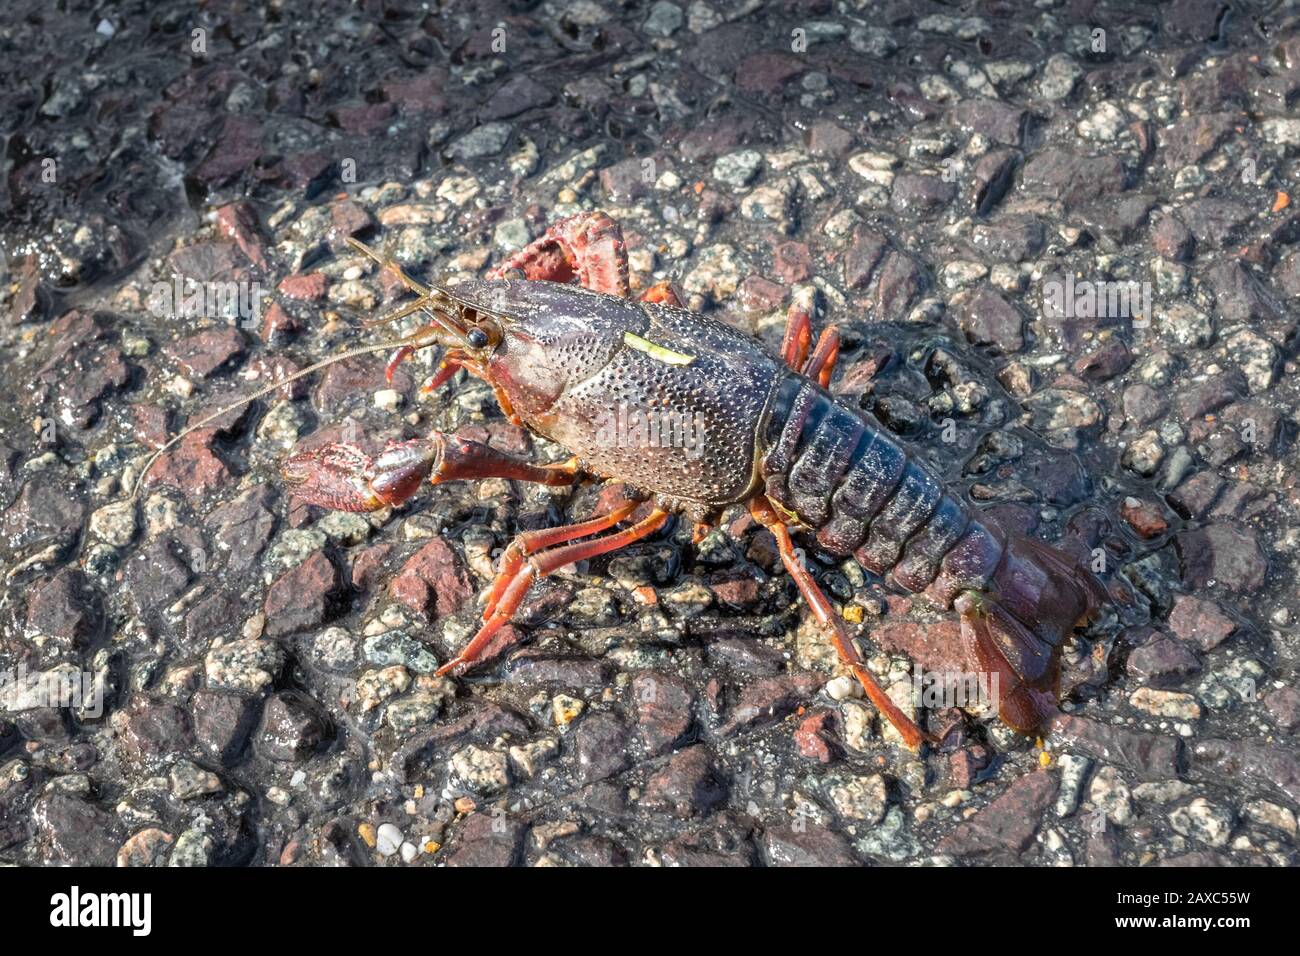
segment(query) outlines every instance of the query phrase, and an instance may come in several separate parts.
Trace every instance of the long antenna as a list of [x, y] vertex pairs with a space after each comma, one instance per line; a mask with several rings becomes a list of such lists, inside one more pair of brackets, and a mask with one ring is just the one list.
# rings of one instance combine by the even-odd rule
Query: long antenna
[[208, 415], [196, 423], [189, 425], [159, 448], [151, 455], [133, 486], [129, 500], [134, 501], [150, 471], [161, 456], [190, 434], [221, 418], [230, 412], [298, 380], [333, 364], [356, 356], [398, 348], [412, 344], [408, 339], [380, 343], [354, 348], [324, 359], [281, 379], [271, 383]]
[[[319, 361], [278, 381], [269, 384], [203, 418], [199, 422], [189, 425], [159, 448], [151, 455], [133, 486], [129, 500], [134, 502], [148, 475], [161, 456], [187, 436], [239, 408], [286, 385], [340, 361], [360, 355], [406, 347], [419, 347], [438, 344], [436, 338], [425, 339], [417, 333], [402, 340], [357, 347]], [[457, 337], [465, 334], [437, 312], [435, 302], [446, 299], [446, 293], [438, 287], [428, 287], [411, 277], [392, 256], [378, 253], [356, 239], [349, 237], [347, 243], [382, 269], [387, 268], [393, 271], [405, 287], [417, 295], [417, 299], [368, 324], [386, 324], [418, 311], [424, 311], [433, 321], [436, 327]]]

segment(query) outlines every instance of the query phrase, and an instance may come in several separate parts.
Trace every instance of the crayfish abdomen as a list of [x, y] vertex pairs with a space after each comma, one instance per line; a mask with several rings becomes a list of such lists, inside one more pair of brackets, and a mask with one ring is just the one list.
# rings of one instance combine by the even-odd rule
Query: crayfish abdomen
[[789, 371], [779, 386], [764, 432], [768, 439], [760, 467], [766, 497], [815, 534], [818, 544], [831, 555], [852, 556], [861, 566], [903, 590], [924, 593], [942, 608], [961, 602], [963, 640], [978, 666], [999, 675], [1001, 715], [1016, 729], [1033, 730], [1055, 709], [1055, 684], [1060, 647], [1077, 623], [1096, 611], [1106, 599], [1105, 591], [1091, 573], [1065, 554], [1036, 541], [1003, 533], [991, 520], [973, 513], [960, 500], [945, 492], [941, 481], [890, 437], [872, 416], [842, 406], [817, 384]]

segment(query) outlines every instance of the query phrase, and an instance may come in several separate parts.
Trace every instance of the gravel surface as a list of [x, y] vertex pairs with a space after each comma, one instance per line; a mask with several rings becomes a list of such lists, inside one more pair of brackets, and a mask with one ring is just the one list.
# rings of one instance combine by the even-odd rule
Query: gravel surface
[[[1290, 199], [1300, 167], [1300, 17], [1288, 4], [1078, 2], [547, 2], [270, 4], [105, 2], [66, 13], [41, 0], [11, 0], [0, 33], [0, 237], [7, 275], [0, 292], [0, 862], [146, 865], [344, 865], [1294, 865], [1300, 799], [1296, 299], [1300, 294], [1300, 209]], [[846, 340], [833, 390], [907, 438], [944, 477], [1004, 523], [1100, 560], [1138, 599], [1066, 649], [1064, 715], [1041, 741], [1023, 738], [976, 709], [931, 708], [920, 717], [942, 744], [911, 755], [845, 679], [778, 562], [772, 537], [739, 512], [696, 547], [688, 524], [538, 585], [493, 661], [459, 682], [432, 675], [469, 636], [496, 552], [518, 531], [585, 516], [619, 489], [549, 490], [497, 480], [426, 488], [406, 507], [365, 516], [328, 513], [289, 498], [275, 464], [293, 450], [347, 437], [370, 447], [439, 427], [544, 461], [567, 456], [506, 422], [484, 384], [468, 379], [421, 397], [427, 355], [384, 384], [381, 355], [350, 359], [197, 431], [162, 459], [138, 503], [125, 500], [148, 454], [169, 435], [238, 396], [336, 351], [392, 334], [360, 323], [401, 291], [343, 243], [353, 235], [388, 250], [419, 276], [474, 277], [567, 213], [603, 208], [624, 225], [635, 287], [674, 278], [696, 307], [778, 344], [790, 294], [812, 288]], [[962, 664], [954, 622], [809, 549], [816, 577], [861, 629], [879, 680], [909, 702], [915, 673]]]

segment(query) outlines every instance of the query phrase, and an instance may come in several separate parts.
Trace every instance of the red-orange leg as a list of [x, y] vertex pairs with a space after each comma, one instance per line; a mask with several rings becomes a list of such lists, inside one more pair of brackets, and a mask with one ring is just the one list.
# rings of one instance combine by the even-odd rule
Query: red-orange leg
[[684, 307], [684, 303], [680, 293], [670, 280], [663, 280], [648, 288], [641, 296], [642, 301], [653, 303], [660, 303], [677, 307]]
[[423, 393], [431, 393], [451, 379], [461, 367], [461, 363], [452, 357], [444, 357], [434, 374], [419, 390]]
[[503, 588], [494, 585], [493, 592], [500, 592], [500, 598], [491, 615], [476, 634], [457, 656], [439, 669], [438, 676], [471, 664], [484, 652], [497, 632], [510, 621], [535, 581], [567, 565], [619, 549], [653, 533], [663, 526], [669, 516], [667, 511], [656, 508], [646, 518], [629, 528], [601, 538], [557, 546], [528, 558]]
[[487, 445], [452, 434], [433, 432], [427, 440], [436, 446], [435, 464], [429, 477], [429, 483], [434, 484], [457, 480], [475, 480], [489, 478], [500, 478], [523, 481], [551, 486], [563, 486], [573, 484], [580, 474], [578, 459], [573, 457], [558, 463], [539, 465], [497, 450]]
[[515, 411], [507, 393], [500, 383], [496, 382], [490, 382], [497, 402], [503, 413], [511, 424], [517, 426], [523, 426], [523, 421]]
[[388, 362], [385, 369], [385, 379], [388, 384], [392, 384], [393, 378], [399, 365], [408, 357], [416, 352], [416, 348], [410, 345], [404, 345], [399, 348], [393, 353]]
[[492, 616], [507, 586], [517, 573], [525, 558], [544, 549], [576, 540], [608, 529], [627, 517], [639, 506], [639, 502], [629, 502], [606, 515], [575, 524], [524, 532], [516, 536], [503, 552], [492, 590], [489, 594], [483, 614], [485, 620]]
[[796, 371], [801, 371], [806, 362], [811, 342], [811, 321], [809, 311], [796, 299], [791, 305], [787, 314], [787, 322], [781, 352], [782, 359], [788, 367]]
[[803, 375], [816, 380], [824, 388], [828, 386], [833, 374], [840, 347], [840, 337], [838, 331], [833, 325], [823, 331], [812, 354], [803, 370]]
[[841, 619], [797, 555], [788, 529], [770, 503], [764, 498], [755, 498], [749, 505], [754, 518], [774, 534], [783, 563], [819, 623], [830, 629], [832, 644], [840, 661], [856, 678], [873, 704], [897, 730], [908, 747], [915, 752], [928, 737], [888, 696], [867, 669]]

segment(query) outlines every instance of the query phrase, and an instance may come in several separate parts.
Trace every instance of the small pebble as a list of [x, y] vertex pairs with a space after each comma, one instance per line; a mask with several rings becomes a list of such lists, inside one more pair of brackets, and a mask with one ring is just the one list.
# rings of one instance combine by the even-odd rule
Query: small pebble
[[378, 827], [374, 846], [380, 854], [386, 857], [391, 856], [399, 850], [402, 845], [404, 837], [400, 829], [392, 823], [384, 823]]

